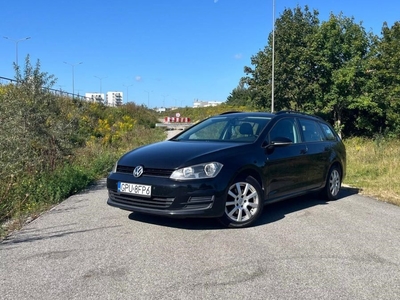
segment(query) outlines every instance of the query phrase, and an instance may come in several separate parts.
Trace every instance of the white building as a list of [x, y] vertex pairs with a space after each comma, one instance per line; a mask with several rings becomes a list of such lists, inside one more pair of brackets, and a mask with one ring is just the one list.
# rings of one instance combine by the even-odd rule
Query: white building
[[108, 106], [118, 106], [122, 105], [123, 101], [123, 94], [122, 92], [114, 91], [110, 91], [112, 92], [107, 92], [106, 97], [106, 103], [104, 103]]
[[104, 103], [105, 98], [104, 97], [104, 93], [85, 93], [85, 99], [90, 102], [93, 102]]
[[193, 102], [193, 106], [194, 108], [203, 107], [212, 107], [217, 106], [223, 103], [224, 102], [216, 101], [203, 101], [195, 100], [194, 104]]
[[166, 108], [165, 107], [161, 107], [159, 108], [155, 108], [155, 110], [159, 113], [166, 112]]

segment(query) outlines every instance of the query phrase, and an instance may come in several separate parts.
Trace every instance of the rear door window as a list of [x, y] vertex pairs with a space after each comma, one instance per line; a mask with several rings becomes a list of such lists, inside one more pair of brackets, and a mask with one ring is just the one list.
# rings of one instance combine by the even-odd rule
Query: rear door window
[[299, 135], [295, 120], [294, 118], [285, 118], [281, 120], [280, 120], [276, 123], [272, 129], [269, 134], [269, 137], [270, 141], [281, 140], [282, 138], [292, 142], [293, 143], [299, 143], [300, 141]]
[[330, 141], [334, 141], [336, 140], [336, 136], [331, 128], [326, 124], [320, 123], [321, 126], [324, 134], [325, 140]]
[[318, 122], [311, 120], [300, 118], [299, 117], [299, 121], [302, 132], [305, 142], [316, 142], [325, 140], [325, 136], [322, 132], [321, 128], [318, 123]]

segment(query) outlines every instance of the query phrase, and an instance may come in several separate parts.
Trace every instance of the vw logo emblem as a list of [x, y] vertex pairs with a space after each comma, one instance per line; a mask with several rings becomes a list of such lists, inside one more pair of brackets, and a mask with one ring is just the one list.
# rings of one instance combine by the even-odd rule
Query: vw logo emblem
[[144, 166], [139, 166], [135, 167], [135, 168], [133, 172], [133, 176], [137, 178], [141, 176], [142, 175], [144, 170], [143, 167]]

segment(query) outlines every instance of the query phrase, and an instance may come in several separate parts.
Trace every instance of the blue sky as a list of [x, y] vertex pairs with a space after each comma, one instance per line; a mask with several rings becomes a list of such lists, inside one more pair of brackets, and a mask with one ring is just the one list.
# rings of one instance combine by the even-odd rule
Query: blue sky
[[[266, 46], [268, 34], [272, 31], [272, 14], [273, 0], [117, 0], [110, 1], [77, 0], [29, 0], [7, 1], [3, 0], [0, 9], [0, 77], [15, 78], [12, 64], [16, 59], [16, 44], [18, 44], [18, 61], [20, 66], [28, 53], [33, 64], [39, 59], [42, 71], [54, 75], [58, 80], [54, 88], [72, 92], [72, 69], [74, 69], [75, 93], [117, 91], [122, 91], [126, 100], [151, 107], [192, 106], [196, 99], [203, 101], [225, 101], [244, 74], [243, 68], [250, 65], [250, 58]], [[319, 11], [321, 21], [327, 20], [330, 12], [354, 18], [357, 23], [362, 22], [365, 29], [379, 35], [384, 21], [390, 26], [400, 19], [400, 0], [373, 1], [369, 0], [275, 0], [275, 14], [277, 19], [284, 9], [308, 6]], [[29, 40], [14, 42], [29, 36]]]

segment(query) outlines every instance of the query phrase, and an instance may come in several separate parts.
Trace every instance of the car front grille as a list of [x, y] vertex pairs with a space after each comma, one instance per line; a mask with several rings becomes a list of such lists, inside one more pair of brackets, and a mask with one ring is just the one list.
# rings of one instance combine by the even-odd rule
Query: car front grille
[[[136, 207], [141, 208], [164, 210], [172, 209], [170, 208], [176, 198], [158, 197], [153, 197], [149, 198], [126, 194], [120, 193], [113, 190], [109, 190], [109, 196], [111, 200], [117, 203], [130, 206], [133, 210]], [[176, 204], [175, 209], [181, 209], [191, 210], [204, 209], [212, 207], [214, 202], [214, 196], [204, 196], [200, 197], [190, 197], [186, 199], [186, 201]]]
[[138, 197], [138, 196], [119, 193], [115, 191], [109, 190], [109, 195], [110, 199], [118, 203], [136, 207], [156, 209], [168, 209], [174, 201], [174, 198], [150, 197], [152, 198]]
[[[147, 176], [164, 177], [170, 177], [174, 170], [166, 169], [145, 168], [144, 168], [143, 176]], [[118, 165], [116, 171], [119, 173], [132, 174], [134, 170], [135, 166], [128, 166]]]

